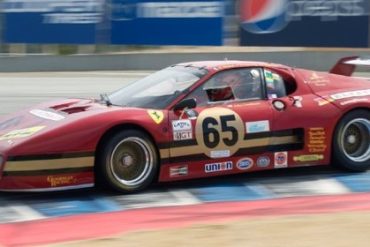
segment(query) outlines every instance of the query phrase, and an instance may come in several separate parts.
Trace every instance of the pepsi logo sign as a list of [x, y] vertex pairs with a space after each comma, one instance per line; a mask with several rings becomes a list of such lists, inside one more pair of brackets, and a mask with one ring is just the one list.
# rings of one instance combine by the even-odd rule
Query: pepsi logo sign
[[254, 33], [273, 33], [283, 30], [288, 23], [286, 16], [287, 4], [288, 4], [287, 0], [241, 0], [241, 11], [240, 15], [242, 28], [249, 32]]

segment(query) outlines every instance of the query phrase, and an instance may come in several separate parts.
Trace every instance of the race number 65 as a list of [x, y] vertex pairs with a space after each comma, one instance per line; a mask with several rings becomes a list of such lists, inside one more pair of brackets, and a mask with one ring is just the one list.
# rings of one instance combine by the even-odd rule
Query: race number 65
[[206, 155], [210, 157], [210, 151], [215, 150], [224, 151], [229, 151], [231, 155], [238, 150], [238, 143], [243, 140], [244, 136], [244, 126], [243, 122], [238, 114], [233, 111], [229, 109], [223, 108], [211, 108], [201, 112], [197, 120], [196, 129], [196, 137], [199, 147]]

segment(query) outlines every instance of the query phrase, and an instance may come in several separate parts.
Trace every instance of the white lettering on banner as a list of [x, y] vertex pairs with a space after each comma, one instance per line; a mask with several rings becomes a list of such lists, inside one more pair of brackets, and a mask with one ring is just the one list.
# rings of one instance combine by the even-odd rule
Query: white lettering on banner
[[289, 2], [287, 9], [287, 17], [293, 20], [298, 20], [304, 16], [318, 16], [322, 18], [322, 20], [326, 20], [329, 18], [344, 16], [360, 16], [368, 14], [363, 6], [360, 5], [364, 3], [364, 0], [294, 0]]
[[61, 13], [70, 12], [86, 12], [102, 12], [103, 8], [104, 0], [4, 0], [2, 4], [2, 11], [6, 13], [26, 13], [37, 12], [41, 13], [50, 12], [57, 12]]
[[81, 13], [77, 14], [73, 13], [57, 13], [55, 14], [44, 14], [43, 17], [44, 15], [43, 23], [50, 24], [90, 24], [99, 23], [101, 20], [101, 15], [99, 14], [91, 13]]
[[357, 97], [369, 96], [370, 94], [370, 89], [365, 89], [367, 90], [348, 91], [348, 92], [339, 93], [331, 95], [330, 97], [335, 100], [346, 99], [346, 98]]
[[156, 2], [138, 3], [138, 8], [137, 13], [139, 18], [208, 18], [223, 17], [223, 3], [216, 1], [214, 2]]
[[4, 0], [1, 5], [2, 12], [7, 13], [42, 13], [43, 21], [44, 24], [90, 24], [101, 23], [103, 16], [103, 8], [104, 0]]

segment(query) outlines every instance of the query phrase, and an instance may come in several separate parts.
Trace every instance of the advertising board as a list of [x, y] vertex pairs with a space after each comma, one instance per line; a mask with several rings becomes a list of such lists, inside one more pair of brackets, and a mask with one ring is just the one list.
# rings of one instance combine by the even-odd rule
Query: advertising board
[[172, 0], [43, 0], [3, 0], [1, 6], [4, 18], [3, 39], [5, 43], [74, 44], [121, 44], [144, 45], [222, 45], [223, 33], [223, 19], [224, 7], [223, 0], [192, 0], [186, 1]]
[[262, 46], [300, 46], [333, 47], [369, 47], [369, 9], [370, 2], [367, 0], [262, 0], [241, 0], [240, 5], [240, 25], [241, 33], [240, 41], [241, 45]]

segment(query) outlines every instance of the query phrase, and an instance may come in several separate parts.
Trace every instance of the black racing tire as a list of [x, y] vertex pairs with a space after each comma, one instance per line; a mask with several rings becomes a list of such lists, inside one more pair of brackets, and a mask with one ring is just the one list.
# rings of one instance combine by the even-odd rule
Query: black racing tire
[[157, 151], [151, 139], [148, 135], [141, 131], [131, 129], [118, 132], [104, 142], [98, 156], [97, 169], [98, 174], [96, 174], [100, 181], [117, 191], [127, 193], [137, 192], [144, 189], [149, 185], [150, 185], [156, 176], [159, 164]]
[[361, 172], [370, 169], [370, 111], [364, 110], [355, 110], [347, 114], [341, 119], [336, 127], [333, 138], [332, 164], [336, 166], [348, 170]]

